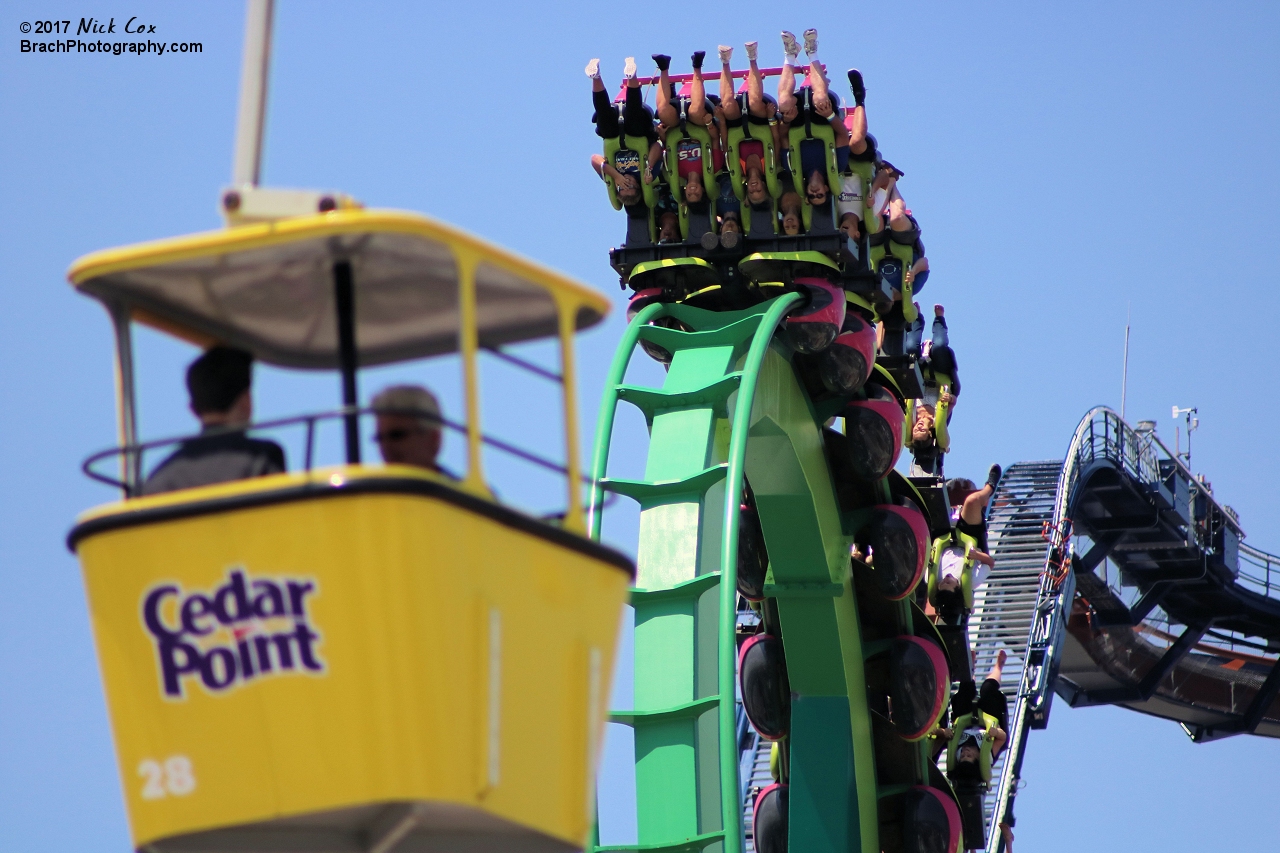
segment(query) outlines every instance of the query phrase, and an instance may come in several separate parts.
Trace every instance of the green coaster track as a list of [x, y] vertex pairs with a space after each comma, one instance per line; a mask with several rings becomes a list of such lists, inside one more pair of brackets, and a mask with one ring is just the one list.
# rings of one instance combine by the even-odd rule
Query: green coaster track
[[[606, 385], [592, 467], [597, 487], [635, 499], [641, 508], [635, 616], [635, 707], [612, 716], [635, 731], [638, 844], [596, 850], [690, 851], [743, 849], [739, 756], [735, 720], [738, 500], [725, 500], [750, 482], [771, 558], [765, 593], [777, 606], [792, 694], [789, 849], [812, 851], [880, 850], [875, 748], [864, 673], [864, 648], [856, 585], [850, 571], [851, 519], [841, 516], [820, 428], [829, 415], [817, 409], [798, 381], [788, 350], [773, 334], [800, 296], [792, 292], [742, 312], [714, 312], [673, 304], [650, 304], [633, 319], [620, 343]], [[639, 407], [649, 424], [651, 438], [644, 481], [611, 479], [605, 475], [615, 414], [620, 401]], [[623, 384], [625, 373], [640, 340], [673, 354], [661, 389]], [[911, 761], [921, 782], [931, 775], [919, 750]], [[671, 316], [692, 332], [650, 325]], [[910, 604], [893, 608], [910, 625]], [[599, 536], [600, 514], [591, 517], [591, 534]]]

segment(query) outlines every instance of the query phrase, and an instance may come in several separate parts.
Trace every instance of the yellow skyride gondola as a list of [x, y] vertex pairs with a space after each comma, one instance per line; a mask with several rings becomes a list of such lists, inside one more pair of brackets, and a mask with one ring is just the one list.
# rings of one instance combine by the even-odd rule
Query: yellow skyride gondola
[[[85, 471], [123, 487], [123, 499], [83, 514], [68, 537], [82, 564], [135, 848], [148, 851], [575, 850], [584, 846], [594, 815], [594, 779], [621, 613], [635, 569], [629, 559], [588, 539], [580, 493], [573, 334], [602, 320], [608, 300], [584, 285], [442, 223], [413, 213], [369, 210], [316, 193], [259, 189], [256, 183], [271, 3], [251, 0], [242, 115], [257, 119], [236, 159], [237, 187], [222, 198], [231, 228], [93, 253], [73, 263], [68, 278], [107, 308], [115, 327], [120, 448], [91, 458]], [[143, 449], [136, 434], [131, 329], [135, 321], [202, 346], [228, 344], [278, 366], [341, 371], [343, 409], [294, 419], [308, 427], [304, 470], [141, 497]], [[460, 479], [410, 465], [360, 465], [357, 367], [458, 352], [463, 368], [467, 469]], [[559, 341], [565, 463], [540, 460], [484, 435], [480, 425], [478, 349], [551, 337]], [[536, 518], [499, 502], [486, 484], [481, 450], [486, 443], [561, 472], [567, 481], [564, 515]], [[315, 422], [331, 415], [345, 422], [346, 464], [320, 469], [311, 466]], [[93, 471], [92, 462], [114, 456], [121, 461], [118, 481]]]
[[[621, 609], [632, 569], [629, 560], [584, 537], [574, 427], [572, 333], [601, 319], [609, 305], [598, 293], [450, 227], [414, 214], [353, 210], [288, 219], [95, 253], [76, 262], [68, 275], [77, 288], [105, 303], [117, 325], [123, 445], [134, 445], [129, 322], [133, 318], [190, 341], [234, 343], [270, 364], [341, 368], [353, 393], [355, 367], [461, 350], [466, 378], [468, 470], [462, 481], [408, 466], [343, 466], [256, 478], [123, 501], [85, 513], [69, 537], [83, 564], [135, 844], [148, 850], [349, 849], [354, 840], [371, 850], [410, 831], [484, 839], [483, 848], [575, 849], [588, 834], [591, 787]], [[475, 371], [478, 347], [558, 335], [563, 363], [568, 508], [562, 523], [538, 520], [496, 502], [484, 484]]]

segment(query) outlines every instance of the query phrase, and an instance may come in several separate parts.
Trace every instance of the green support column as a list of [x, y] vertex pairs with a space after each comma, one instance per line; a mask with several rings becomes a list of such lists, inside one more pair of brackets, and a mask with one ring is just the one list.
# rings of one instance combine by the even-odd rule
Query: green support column
[[[776, 327], [801, 297], [790, 293], [746, 311], [712, 313], [682, 306], [650, 305], [628, 327], [615, 358], [601, 413], [592, 475], [604, 488], [634, 498], [641, 506], [635, 633], [635, 708], [612, 716], [635, 729], [638, 844], [613, 849], [673, 853], [740, 853], [741, 835], [737, 745], [734, 732], [736, 499], [746, 476], [751, 482], [771, 559], [766, 595], [777, 598], [794, 698], [791, 744], [790, 849], [796, 853], [879, 853], [875, 775], [865, 691], [859, 618], [849, 573], [849, 538], [843, 532], [815, 411], [797, 381], [785, 348], [772, 342]], [[651, 428], [648, 461], [642, 482], [604, 479], [615, 406], [621, 400], [643, 410]], [[638, 388], [621, 383], [639, 337], [674, 353], [662, 388]], [[646, 325], [662, 316], [675, 316], [691, 332]], [[591, 533], [599, 536], [599, 488], [592, 497]]]
[[[716, 707], [710, 706], [697, 716], [662, 725], [635, 727], [638, 840], [642, 846], [675, 838], [700, 836], [721, 829]], [[716, 668], [716, 629], [719, 623], [718, 585], [690, 596], [650, 603], [637, 597], [636, 610], [634, 691], [636, 711], [667, 708], [717, 695]], [[670, 589], [719, 570], [720, 519], [723, 513], [723, 480], [686, 499], [641, 509], [637, 588], [645, 590]], [[718, 442], [717, 421], [724, 421], [723, 404], [714, 405], [655, 412], [651, 420], [650, 448], [645, 473], [647, 483], [683, 481], [724, 463], [728, 438]], [[732, 373], [734, 346], [676, 351], [661, 391], [670, 396], [701, 391]], [[723, 388], [709, 397], [728, 398]]]

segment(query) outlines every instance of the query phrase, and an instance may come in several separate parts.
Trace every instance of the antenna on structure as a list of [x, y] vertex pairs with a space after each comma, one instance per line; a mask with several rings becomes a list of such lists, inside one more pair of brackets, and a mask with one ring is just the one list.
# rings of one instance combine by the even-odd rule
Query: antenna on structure
[[1194, 418], [1191, 416], [1198, 413], [1197, 407], [1180, 408], [1175, 405], [1172, 408], [1172, 416], [1175, 420], [1181, 416], [1185, 416], [1185, 423], [1188, 445], [1186, 452], [1182, 453], [1177, 450], [1174, 454], [1183, 458], [1188, 469], [1190, 469], [1191, 451], [1191, 433], [1198, 428], [1199, 424], [1198, 418]]
[[260, 181], [272, 39], [274, 0], [247, 0], [239, 108], [233, 156], [231, 185], [221, 192], [220, 207], [227, 224], [232, 226], [362, 207], [359, 202], [341, 193], [323, 191], [260, 187]]
[[1123, 422], [1125, 418], [1127, 391], [1127, 371], [1129, 352], [1131, 303], [1128, 303], [1126, 311], [1126, 321], [1124, 347], [1122, 379], [1122, 392], [1120, 417]]

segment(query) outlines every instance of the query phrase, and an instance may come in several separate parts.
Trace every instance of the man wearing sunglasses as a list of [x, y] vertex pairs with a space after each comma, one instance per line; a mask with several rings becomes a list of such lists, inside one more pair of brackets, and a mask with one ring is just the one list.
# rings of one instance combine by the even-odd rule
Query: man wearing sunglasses
[[378, 443], [384, 463], [411, 465], [446, 474], [436, 461], [441, 445], [441, 415], [438, 400], [430, 391], [418, 385], [398, 385], [386, 388], [374, 397], [371, 404], [376, 416], [376, 428], [375, 441]]

